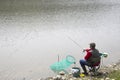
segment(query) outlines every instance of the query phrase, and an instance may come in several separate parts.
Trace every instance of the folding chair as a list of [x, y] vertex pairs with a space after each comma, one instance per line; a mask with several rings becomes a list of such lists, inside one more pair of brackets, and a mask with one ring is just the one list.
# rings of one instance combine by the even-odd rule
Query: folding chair
[[99, 64], [95, 65], [88, 66], [89, 71], [91, 76], [97, 76], [98, 75], [98, 71], [100, 68], [100, 61]]

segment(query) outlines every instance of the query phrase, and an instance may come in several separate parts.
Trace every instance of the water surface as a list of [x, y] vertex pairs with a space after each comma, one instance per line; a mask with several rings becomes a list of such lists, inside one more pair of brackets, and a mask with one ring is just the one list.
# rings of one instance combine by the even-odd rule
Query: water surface
[[[84, 48], [88, 48], [90, 42], [95, 42], [100, 52], [105, 52], [109, 53], [109, 57], [103, 60], [105, 61], [101, 64], [106, 65], [110, 64], [119, 60], [120, 45], [119, 44], [120, 40], [119, 35], [120, 37], [120, 6], [119, 1], [115, 0], [116, 1], [109, 1], [105, 0], [104, 3], [102, 0], [98, 1], [92, 0], [94, 1], [87, 1], [89, 0], [84, 1], [80, 0], [80, 1], [76, 0], [72, 1], [65, 0], [65, 1], [60, 0], [56, 1], [52, 0], [51, 2], [47, 1], [49, 0], [33, 1], [32, 0], [28, 2], [27, 0], [23, 1], [16, 1], [18, 0], [12, 1], [3, 1], [1, 0], [0, 15], [0, 79], [3, 80], [23, 80], [25, 77], [27, 80], [34, 79], [39, 79], [40, 77], [44, 77], [53, 75], [53, 73], [50, 69], [49, 66], [53, 63], [57, 61], [58, 54], [60, 56], [60, 60], [62, 60], [67, 55], [71, 55], [75, 57], [77, 62], [77, 66], [79, 66], [79, 59], [84, 58], [82, 57], [86, 54], [82, 54], [83, 47]], [[76, 45], [73, 41], [68, 38], [68, 36], [78, 43], [80, 47]]]

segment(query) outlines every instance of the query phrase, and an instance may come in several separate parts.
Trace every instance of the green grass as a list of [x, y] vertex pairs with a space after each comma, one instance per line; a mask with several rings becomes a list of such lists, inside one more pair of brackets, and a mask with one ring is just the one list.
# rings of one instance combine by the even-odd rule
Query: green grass
[[120, 70], [115, 71], [117, 70], [114, 71], [107, 76], [111, 78], [111, 79], [120, 80]]

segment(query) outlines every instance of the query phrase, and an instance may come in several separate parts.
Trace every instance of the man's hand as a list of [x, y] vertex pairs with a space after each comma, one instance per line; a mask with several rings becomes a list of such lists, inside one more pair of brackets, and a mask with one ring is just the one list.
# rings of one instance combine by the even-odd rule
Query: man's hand
[[85, 50], [87, 49], [83, 49], [83, 52], [87, 51]]

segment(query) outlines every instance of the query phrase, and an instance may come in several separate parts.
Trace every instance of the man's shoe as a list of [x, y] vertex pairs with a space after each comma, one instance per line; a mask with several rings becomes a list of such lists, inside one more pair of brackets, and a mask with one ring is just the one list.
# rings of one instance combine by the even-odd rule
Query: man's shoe
[[85, 75], [88, 76], [88, 73], [86, 72], [81, 73]]

